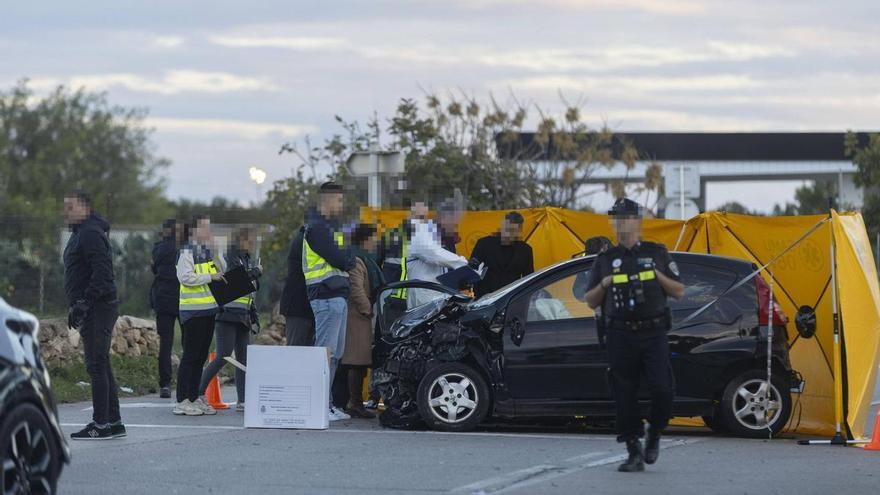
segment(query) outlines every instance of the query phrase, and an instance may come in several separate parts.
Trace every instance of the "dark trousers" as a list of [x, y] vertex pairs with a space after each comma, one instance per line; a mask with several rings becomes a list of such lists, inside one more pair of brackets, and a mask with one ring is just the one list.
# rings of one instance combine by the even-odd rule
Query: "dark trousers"
[[314, 346], [315, 342], [315, 322], [313, 317], [287, 316], [285, 320], [286, 346]]
[[183, 352], [178, 370], [177, 389], [177, 401], [189, 400], [194, 402], [199, 396], [199, 389], [202, 371], [208, 356], [214, 332], [215, 315], [192, 317], [182, 324], [182, 338]]
[[117, 388], [110, 361], [110, 351], [113, 329], [118, 316], [118, 308], [116, 304], [96, 303], [89, 311], [80, 332], [83, 345], [86, 368], [90, 378], [91, 384], [93, 411], [93, 421], [99, 425], [103, 425], [120, 421], [120, 412]]
[[348, 407], [350, 403], [358, 404], [362, 402], [363, 386], [363, 381], [366, 375], [369, 366], [353, 365], [346, 365], [340, 364], [331, 388], [331, 393], [333, 405], [340, 409], [344, 409]]
[[663, 333], [647, 336], [628, 330], [610, 329], [607, 336], [607, 343], [611, 373], [613, 393], [616, 403], [617, 418], [616, 423], [619, 442], [642, 437], [644, 431], [641, 414], [638, 402], [641, 379], [645, 380], [651, 400], [651, 406], [648, 418], [652, 429], [659, 431], [665, 430], [671, 416], [674, 391], [674, 379], [671, 368], [667, 335]]
[[178, 318], [176, 314], [157, 313], [156, 327], [159, 338], [159, 348], [158, 361], [159, 383], [159, 387], [170, 387], [172, 379], [172, 363], [171, 359], [174, 339], [175, 324]]
[[[242, 323], [223, 321], [215, 321], [216, 352], [215, 359], [209, 363], [202, 373], [200, 384], [200, 395], [204, 395], [210, 382], [227, 362], [224, 358], [232, 355], [234, 350], [236, 360], [245, 365], [247, 364], [247, 349], [250, 339], [250, 329]], [[235, 383], [239, 403], [245, 402], [245, 372], [235, 367]]]

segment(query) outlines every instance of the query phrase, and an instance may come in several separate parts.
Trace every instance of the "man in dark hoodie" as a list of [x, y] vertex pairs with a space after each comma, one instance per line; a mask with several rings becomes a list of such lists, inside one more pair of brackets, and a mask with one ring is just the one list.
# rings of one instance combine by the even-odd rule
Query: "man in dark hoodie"
[[[315, 346], [326, 347], [330, 354], [330, 382], [332, 384], [339, 360], [344, 353], [347, 316], [347, 300], [350, 290], [348, 271], [354, 267], [355, 262], [351, 253], [345, 246], [344, 238], [338, 220], [343, 211], [343, 187], [338, 184], [330, 182], [320, 185], [318, 207], [310, 210], [307, 214], [303, 235], [302, 258], [302, 269], [306, 290], [315, 321]], [[329, 417], [331, 421], [351, 418], [340, 409], [333, 406], [331, 401]]]
[[175, 219], [168, 219], [163, 223], [160, 241], [155, 243], [152, 252], [152, 260], [151, 267], [154, 278], [150, 293], [151, 308], [156, 312], [156, 325], [160, 343], [158, 362], [160, 398], [171, 398], [172, 367], [171, 358], [175, 326], [178, 316], [179, 294], [179, 284], [176, 274], [176, 264], [178, 249], [178, 236], [179, 225]]
[[117, 389], [109, 357], [112, 333], [118, 314], [118, 303], [112, 263], [112, 253], [108, 235], [110, 226], [108, 222], [91, 211], [91, 200], [85, 193], [78, 192], [65, 195], [64, 200], [63, 215], [72, 232], [63, 254], [65, 273], [65, 288], [69, 303], [68, 325], [80, 331], [84, 352], [84, 358], [91, 383], [93, 410], [93, 421], [80, 431], [70, 435], [75, 440], [102, 440], [126, 436], [125, 428], [121, 421]]
[[303, 271], [302, 261], [304, 225], [297, 232], [291, 244], [288, 256], [288, 271], [280, 302], [280, 313], [285, 316], [286, 330], [286, 346], [313, 346], [315, 339], [315, 328], [314, 317], [307, 293]]

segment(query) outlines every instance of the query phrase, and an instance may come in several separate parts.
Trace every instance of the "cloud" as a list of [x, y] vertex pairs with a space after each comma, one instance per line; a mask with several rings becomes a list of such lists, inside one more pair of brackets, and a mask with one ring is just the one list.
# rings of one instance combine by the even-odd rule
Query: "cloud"
[[167, 48], [165, 49], [175, 48], [182, 45], [185, 41], [185, 39], [181, 37], [173, 36], [162, 36], [154, 38], [153, 42], [154, 45], [159, 48]]
[[491, 84], [496, 89], [507, 87], [515, 89], [555, 91], [560, 90], [591, 92], [598, 91], [630, 95], [634, 92], [643, 93], [673, 92], [725, 91], [755, 88], [766, 85], [763, 81], [757, 81], [746, 75], [721, 74], [689, 77], [647, 77], [643, 76], [623, 77], [607, 77], [556, 75], [540, 76], [509, 80]]
[[233, 36], [210, 36], [209, 41], [214, 44], [227, 47], [242, 48], [276, 48], [303, 51], [308, 51], [338, 49], [350, 48], [351, 46], [348, 41], [342, 38], [326, 37], [285, 37], [281, 36], [263, 37]]
[[232, 136], [250, 140], [257, 140], [272, 137], [296, 138], [309, 134], [316, 133], [320, 130], [316, 126], [304, 124], [286, 124], [233, 120], [211, 119], [195, 119], [160, 117], [148, 117], [145, 123], [150, 127], [154, 127], [159, 133], [174, 133], [201, 136]]
[[136, 92], [153, 93], [165, 95], [172, 95], [184, 92], [223, 93], [241, 91], [276, 91], [278, 87], [265, 78], [244, 77], [222, 72], [205, 72], [189, 70], [172, 70], [167, 72], [160, 78], [153, 78], [131, 73], [113, 73], [73, 76], [68, 78], [36, 77], [31, 80], [32, 87], [38, 90], [49, 90], [61, 84], [76, 88], [82, 87], [95, 91], [101, 91], [117, 88], [121, 88]]
[[461, 0], [460, 4], [465, 7], [476, 8], [493, 8], [529, 5], [537, 5], [541, 8], [564, 10], [591, 11], [619, 10], [628, 11], [638, 11], [664, 15], [689, 16], [703, 14], [707, 11], [705, 4], [697, 1], [683, 0], [544, 0], [538, 3], [531, 0]]

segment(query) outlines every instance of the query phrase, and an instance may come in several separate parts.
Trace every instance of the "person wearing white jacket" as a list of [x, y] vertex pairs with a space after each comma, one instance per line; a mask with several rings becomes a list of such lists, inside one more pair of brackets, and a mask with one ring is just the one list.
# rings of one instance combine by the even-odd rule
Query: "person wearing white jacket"
[[[437, 277], [452, 269], [459, 268], [468, 264], [468, 259], [442, 248], [440, 227], [432, 220], [417, 220], [413, 219], [414, 228], [407, 255], [407, 280], [437, 281]], [[441, 296], [438, 292], [427, 289], [408, 289], [407, 294], [407, 304], [408, 308], [418, 307]], [[438, 209], [440, 217], [456, 217], [451, 219], [456, 222], [459, 213], [452, 204], [442, 203]]]

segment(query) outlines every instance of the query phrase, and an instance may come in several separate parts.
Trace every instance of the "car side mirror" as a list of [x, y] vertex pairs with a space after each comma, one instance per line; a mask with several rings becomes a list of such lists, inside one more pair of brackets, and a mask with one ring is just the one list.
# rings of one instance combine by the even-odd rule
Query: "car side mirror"
[[812, 338], [815, 334], [817, 321], [816, 320], [816, 316], [814, 308], [804, 305], [798, 309], [795, 319], [796, 328], [800, 336], [804, 338]]

